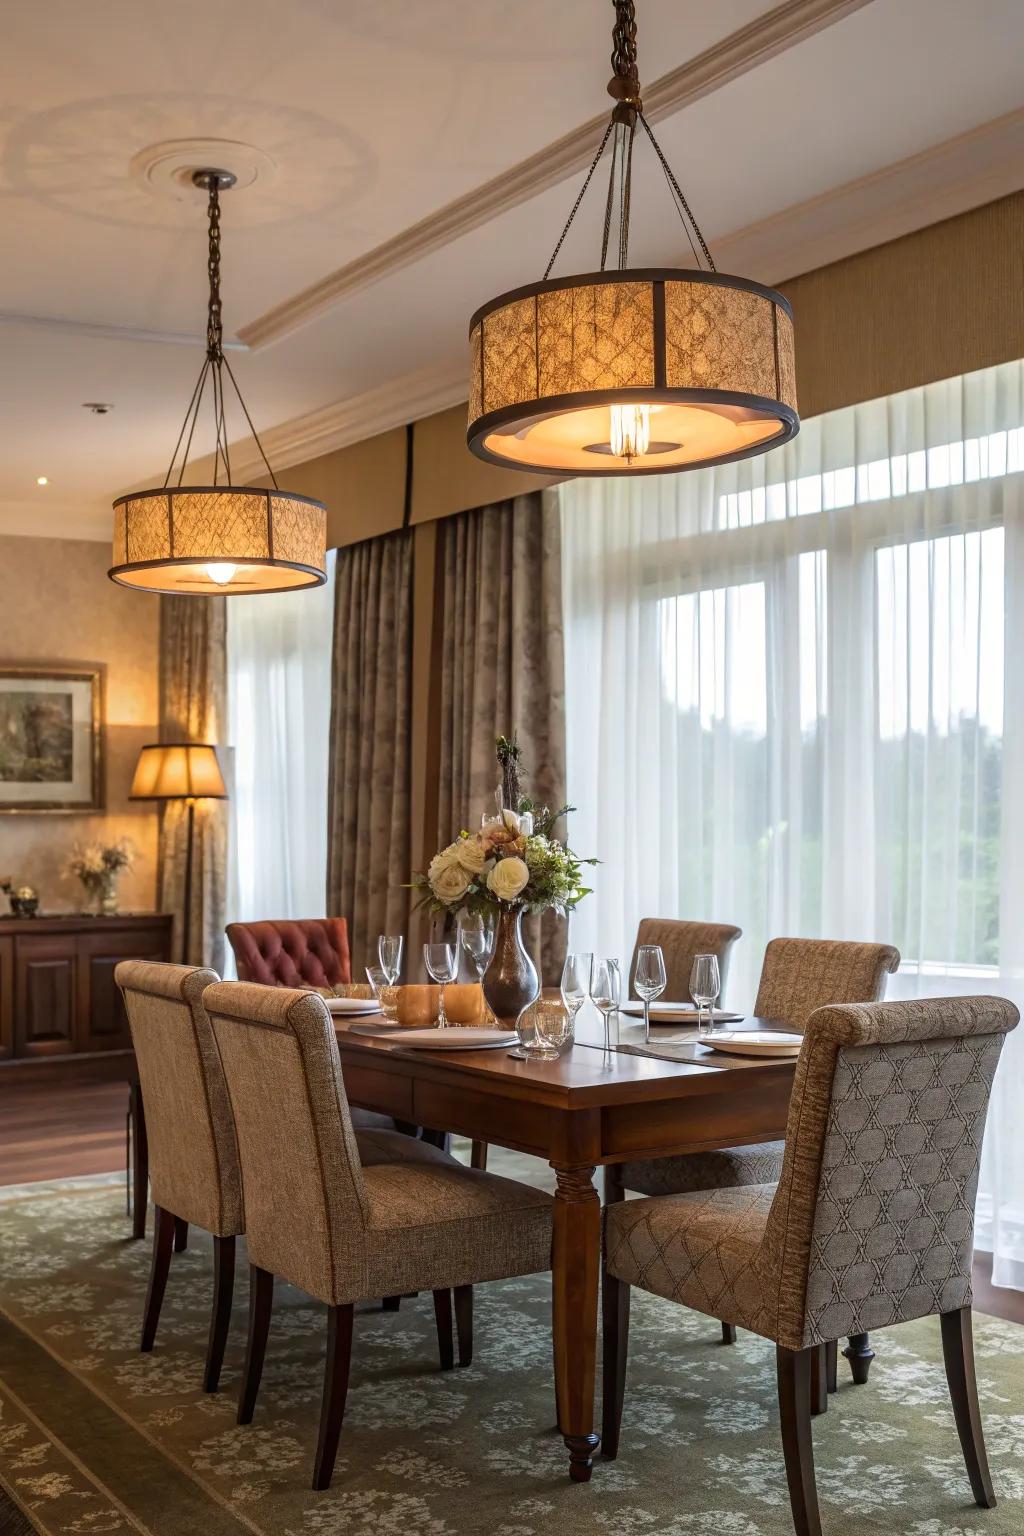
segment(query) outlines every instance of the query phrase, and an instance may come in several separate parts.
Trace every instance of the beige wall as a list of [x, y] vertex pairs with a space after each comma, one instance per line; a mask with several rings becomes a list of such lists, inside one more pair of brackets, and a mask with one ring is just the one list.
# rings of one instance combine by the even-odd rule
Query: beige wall
[[152, 910], [155, 904], [157, 816], [152, 805], [127, 799], [139, 746], [157, 738], [159, 598], [118, 587], [108, 580], [109, 546], [95, 542], [0, 536], [0, 570], [4, 574], [0, 602], [0, 664], [100, 664], [105, 670], [106, 765], [106, 813], [0, 815], [0, 872], [37, 887], [45, 910], [67, 910], [81, 906], [81, 888], [61, 871], [74, 842], [129, 836], [139, 852], [135, 869], [122, 878], [121, 905], [124, 910]]

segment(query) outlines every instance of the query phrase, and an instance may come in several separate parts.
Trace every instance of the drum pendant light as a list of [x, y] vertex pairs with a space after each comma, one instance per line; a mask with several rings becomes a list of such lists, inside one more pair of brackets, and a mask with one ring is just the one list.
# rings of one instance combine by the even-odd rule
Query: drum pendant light
[[[595, 475], [648, 474], [718, 464], [759, 454], [792, 438], [798, 432], [791, 306], [782, 295], [758, 283], [717, 272], [708, 246], [643, 112], [637, 65], [634, 0], [614, 0], [613, 76], [607, 88], [616, 103], [598, 149], [541, 281], [506, 293], [479, 308], [470, 321], [471, 367], [467, 444], [478, 457], [503, 466], [541, 473]], [[660, 163], [697, 263], [694, 269], [629, 269], [628, 256], [632, 152], [638, 122]], [[610, 138], [613, 142], [599, 271], [553, 279], [549, 275]], [[617, 222], [617, 267], [608, 267], [610, 233]]]
[[[220, 595], [272, 592], [321, 585], [326, 581], [326, 510], [316, 500], [280, 490], [223, 349], [220, 288], [220, 193], [235, 184], [232, 172], [213, 169], [194, 172], [193, 182], [208, 192], [209, 251], [208, 268], [210, 285], [206, 353], [162, 487], [121, 496], [114, 504], [113, 565], [108, 574], [112, 580], [128, 587], [169, 594]], [[231, 385], [270, 477], [270, 489], [232, 484], [226, 422], [225, 383]], [[207, 385], [210, 389], [215, 431], [213, 485], [183, 485], [188, 456]], [[179, 451], [182, 456], [175, 480]]]

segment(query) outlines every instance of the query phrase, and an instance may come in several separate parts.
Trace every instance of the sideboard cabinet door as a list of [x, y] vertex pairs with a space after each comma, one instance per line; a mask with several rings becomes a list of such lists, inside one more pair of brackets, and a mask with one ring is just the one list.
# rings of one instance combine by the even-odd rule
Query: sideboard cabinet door
[[0, 936], [0, 1060], [8, 1059], [14, 1055], [14, 1018], [13, 1009], [14, 987], [13, 983], [14, 961], [14, 945], [11, 937]]
[[16, 971], [15, 986], [17, 1001], [14, 1023], [14, 1053], [21, 1057], [34, 1057], [68, 1053], [74, 1049], [74, 1022], [76, 987], [76, 948], [74, 935], [19, 936], [16, 948]]
[[109, 931], [79, 935], [78, 942], [78, 1028], [75, 1048], [79, 1053], [130, 1048], [131, 1040], [123, 999], [114, 979], [115, 968], [122, 959], [166, 960], [166, 938], [162, 929], [154, 928], [151, 932], [138, 929], [119, 931], [113, 923]]

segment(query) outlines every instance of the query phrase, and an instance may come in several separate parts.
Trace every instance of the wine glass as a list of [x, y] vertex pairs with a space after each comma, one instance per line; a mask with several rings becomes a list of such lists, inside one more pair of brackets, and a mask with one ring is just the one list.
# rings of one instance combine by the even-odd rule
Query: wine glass
[[369, 965], [365, 968], [368, 982], [374, 997], [377, 1001], [386, 1020], [394, 1022], [397, 1016], [397, 989], [389, 982], [381, 965]]
[[594, 963], [590, 992], [591, 999], [603, 1017], [605, 1034], [605, 1052], [611, 1051], [611, 1016], [619, 1007], [621, 982], [618, 962], [613, 959], [604, 959]]
[[650, 1002], [660, 996], [667, 984], [667, 978], [662, 948], [657, 945], [646, 945], [639, 948], [634, 979], [634, 989], [643, 1001], [644, 1009], [645, 1041], [650, 1043]]
[[458, 938], [460, 947], [474, 971], [478, 982], [482, 985], [482, 980], [494, 951], [496, 934], [493, 922], [482, 914], [465, 914], [459, 919]]
[[401, 969], [404, 941], [402, 935], [380, 935], [378, 939], [378, 956], [380, 965], [386, 976], [389, 985], [396, 985]]
[[558, 1000], [540, 998], [532, 1011], [536, 1042], [530, 1053], [533, 1059], [544, 1060], [558, 1059], [560, 1049], [570, 1038], [572, 1019], [567, 1005]]
[[593, 961], [592, 952], [569, 952], [566, 957], [561, 980], [561, 996], [569, 1015], [570, 1023], [570, 1032], [574, 1034], [576, 1017], [586, 1000], [590, 990]]
[[457, 956], [455, 946], [447, 943], [426, 943], [423, 947], [424, 962], [429, 975], [440, 986], [439, 1007], [437, 1029], [444, 1029], [449, 1027], [444, 1004], [446, 984], [454, 981], [457, 973]]
[[[689, 982], [689, 991], [698, 1011], [697, 1030], [698, 1038], [713, 1033], [713, 1007], [721, 989], [720, 971], [717, 957], [713, 954], [698, 954], [693, 961]], [[704, 1008], [708, 1010], [706, 1028], [704, 1022]]]

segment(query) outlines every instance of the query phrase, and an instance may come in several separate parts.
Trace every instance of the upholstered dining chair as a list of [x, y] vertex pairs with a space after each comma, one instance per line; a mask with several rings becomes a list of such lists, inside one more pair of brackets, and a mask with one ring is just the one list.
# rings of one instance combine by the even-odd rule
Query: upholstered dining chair
[[346, 918], [294, 919], [228, 923], [226, 933], [233, 951], [239, 980], [291, 987], [331, 987], [352, 981]]
[[[822, 1005], [876, 1002], [884, 996], [887, 976], [897, 970], [901, 959], [897, 949], [885, 944], [777, 937], [766, 946], [753, 1016], [782, 1023], [795, 1032], [801, 1032], [809, 1016]], [[619, 1165], [606, 1184], [606, 1198], [610, 1203], [621, 1198], [624, 1190], [654, 1195], [774, 1183], [781, 1177], [784, 1142], [771, 1142]], [[873, 1357], [868, 1337], [851, 1338], [845, 1351], [855, 1382], [866, 1382]], [[735, 1343], [735, 1326], [723, 1320], [723, 1343]], [[828, 1365], [830, 1383], [834, 1391], [835, 1350], [831, 1350]]]
[[[154, 1246], [140, 1346], [147, 1353], [154, 1345], [172, 1254], [185, 1248], [190, 1223], [212, 1234], [214, 1247], [214, 1295], [203, 1388], [210, 1393], [218, 1388], [229, 1324], [235, 1272], [235, 1238], [245, 1230], [242, 1185], [233, 1118], [221, 1060], [202, 998], [205, 987], [220, 980], [213, 970], [141, 961], [122, 961], [115, 970], [115, 979], [123, 994], [146, 1111], [150, 1180], [155, 1208]], [[367, 1128], [356, 1131], [356, 1147], [362, 1165], [432, 1162], [439, 1155], [433, 1147], [391, 1129]], [[385, 1309], [397, 1310], [397, 1297], [385, 1297]]]
[[662, 1000], [690, 1002], [689, 982], [694, 958], [699, 954], [714, 954], [718, 960], [723, 994], [733, 945], [743, 932], [734, 925], [659, 918], [643, 918], [639, 924], [629, 971], [629, 988], [632, 996], [639, 948], [645, 945], [659, 945], [663, 951], [667, 981]]
[[975, 1501], [981, 1508], [995, 1505], [980, 1421], [971, 1332], [973, 1224], [982, 1142], [992, 1082], [1006, 1035], [1019, 1021], [1012, 1003], [988, 996], [824, 1007], [807, 1019], [791, 1098], [780, 1182], [620, 1202], [606, 1212], [604, 1276], [604, 1456], [615, 1457], [619, 1447], [631, 1286], [748, 1328], [775, 1343], [783, 1451], [797, 1536], [817, 1536], [821, 1530], [814, 1476], [811, 1416], [828, 1406], [822, 1371], [825, 1346], [837, 1338], [938, 1313], [954, 1416]]
[[249, 1337], [237, 1421], [248, 1424], [253, 1417], [269, 1329], [275, 1276], [287, 1281], [328, 1306], [327, 1361], [312, 1486], [325, 1489], [331, 1480], [347, 1395], [355, 1302], [381, 1295], [433, 1291], [443, 1367], [452, 1365], [451, 1293], [454, 1289], [461, 1363], [468, 1365], [472, 1346], [472, 1286], [479, 1282], [547, 1271], [550, 1264], [553, 1201], [542, 1191], [462, 1165], [436, 1148], [429, 1164], [362, 1166], [358, 1155], [334, 1031], [323, 999], [314, 993], [237, 983], [218, 983], [203, 993], [224, 1068], [236, 1127], [246, 1205], [250, 1276]]

